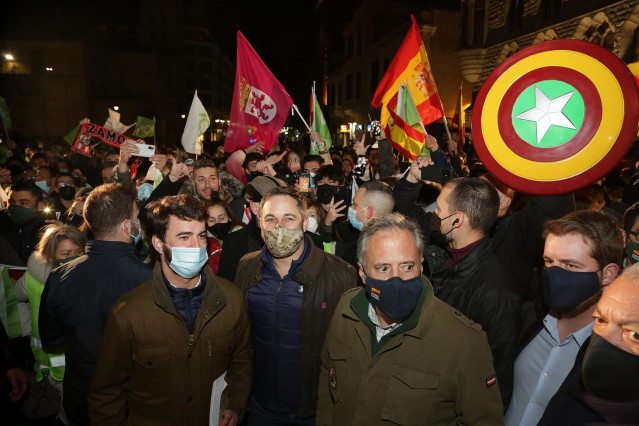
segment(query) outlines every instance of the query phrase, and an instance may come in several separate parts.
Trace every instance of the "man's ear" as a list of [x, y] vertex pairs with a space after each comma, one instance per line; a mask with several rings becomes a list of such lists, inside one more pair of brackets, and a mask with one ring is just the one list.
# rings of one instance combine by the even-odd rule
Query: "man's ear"
[[308, 216], [303, 220], [302, 229], [304, 233], [305, 231], [306, 233], [308, 224], [309, 220], [309, 217]]
[[602, 269], [602, 280], [601, 285], [606, 286], [612, 283], [617, 276], [619, 272], [619, 267], [616, 263], [611, 263], [607, 265]]
[[153, 235], [151, 240], [154, 248], [160, 255], [163, 255], [163, 246], [164, 244], [157, 236]]
[[509, 197], [505, 195], [499, 194], [500, 195], [499, 198], [500, 200], [499, 209], [505, 209], [509, 208], [512, 202], [512, 199]]
[[357, 264], [359, 268], [358, 271], [360, 277], [363, 283], [366, 281], [366, 274], [360, 262], [357, 263]]
[[251, 201], [249, 203], [250, 209], [253, 214], [259, 218], [261, 208], [260, 203], [259, 203]]
[[42, 211], [44, 208], [44, 201], [40, 201], [38, 202], [36, 207], [37, 211]]

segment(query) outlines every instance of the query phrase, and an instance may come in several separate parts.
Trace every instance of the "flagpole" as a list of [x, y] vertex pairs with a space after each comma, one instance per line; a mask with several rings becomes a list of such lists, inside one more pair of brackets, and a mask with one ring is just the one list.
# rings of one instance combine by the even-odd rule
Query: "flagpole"
[[297, 113], [303, 122], [309, 132], [311, 130], [309, 126], [302, 115], [299, 111], [297, 106], [294, 103], [292, 106], [295, 112], [297, 112]]

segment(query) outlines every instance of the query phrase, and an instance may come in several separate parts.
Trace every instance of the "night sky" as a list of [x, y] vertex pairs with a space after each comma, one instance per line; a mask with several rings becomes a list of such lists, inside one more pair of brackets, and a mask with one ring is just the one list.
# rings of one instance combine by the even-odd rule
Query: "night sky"
[[[193, 11], [200, 10], [201, 26], [210, 29], [214, 40], [227, 55], [230, 61], [235, 65], [236, 55], [236, 31], [242, 32], [277, 78], [282, 82], [299, 106], [307, 105], [312, 81], [321, 75], [321, 53], [318, 39], [320, 14], [315, 11], [317, 0], [251, 1], [210, 1], [197, 0], [178, 3]], [[41, 0], [23, 0], [19, 1], [2, 1], [0, 8], [0, 39], [78, 40], [91, 38], [93, 24], [117, 25], [122, 24], [135, 26], [140, 20], [140, 1], [123, 0], [101, 1], [97, 2], [72, 0], [61, 1]], [[339, 2], [329, 1], [332, 7], [340, 12], [328, 22], [334, 27], [341, 26], [352, 19], [352, 10], [362, 0], [347, 0]], [[334, 40], [341, 50], [341, 40]]]

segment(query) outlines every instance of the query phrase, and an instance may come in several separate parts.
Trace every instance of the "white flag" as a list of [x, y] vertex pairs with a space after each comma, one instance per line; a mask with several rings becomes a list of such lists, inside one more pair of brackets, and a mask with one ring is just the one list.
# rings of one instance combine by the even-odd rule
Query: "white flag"
[[193, 99], [187, 119], [184, 131], [181, 139], [182, 145], [187, 152], [193, 154], [202, 154], [202, 135], [208, 128], [210, 124], [210, 119], [203, 105], [197, 96], [197, 92], [196, 90]]
[[106, 121], [103, 127], [114, 131], [122, 134], [126, 132], [127, 130], [135, 125], [135, 123], [131, 125], [125, 125], [120, 122], [120, 113], [108, 108], [109, 116]]

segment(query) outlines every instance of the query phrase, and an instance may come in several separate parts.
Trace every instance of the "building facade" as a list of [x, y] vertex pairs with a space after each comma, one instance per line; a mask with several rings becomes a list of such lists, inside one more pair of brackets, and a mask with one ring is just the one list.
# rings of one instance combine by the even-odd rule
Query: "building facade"
[[600, 45], [609, 50], [627, 63], [636, 61], [639, 44], [638, 28], [639, 24], [639, 0], [612, 1], [608, 0], [462, 0], [461, 11], [462, 21], [461, 48], [455, 53], [464, 77], [473, 84], [473, 90], [476, 94], [492, 71], [507, 58], [519, 50], [544, 41], [558, 39], [572, 39], [588, 41]]

